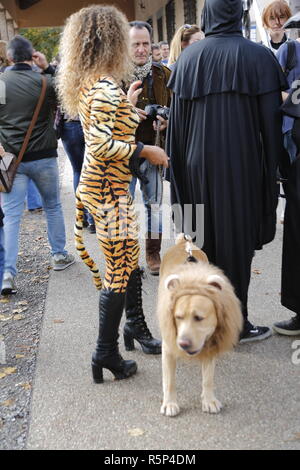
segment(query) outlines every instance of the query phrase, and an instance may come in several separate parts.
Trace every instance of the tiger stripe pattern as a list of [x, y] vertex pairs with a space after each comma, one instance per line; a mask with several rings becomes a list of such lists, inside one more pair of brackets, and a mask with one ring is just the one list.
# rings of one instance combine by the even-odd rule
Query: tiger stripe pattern
[[[89, 84], [81, 90], [79, 113], [85, 137], [86, 151], [79, 184], [76, 193], [75, 245], [80, 257], [92, 272], [94, 283], [97, 289], [105, 288], [118, 292], [125, 292], [129, 277], [132, 271], [138, 267], [139, 250], [138, 237], [138, 227], [132, 198], [129, 192], [129, 184], [132, 177], [129, 167], [129, 160], [136, 149], [135, 138], [135, 132], [139, 122], [138, 115], [126, 96], [111, 77], [102, 77], [95, 83]], [[105, 277], [102, 284], [98, 267], [85, 248], [82, 235], [83, 231], [83, 213], [85, 207], [94, 218], [97, 236], [101, 250], [104, 254], [106, 265]]]

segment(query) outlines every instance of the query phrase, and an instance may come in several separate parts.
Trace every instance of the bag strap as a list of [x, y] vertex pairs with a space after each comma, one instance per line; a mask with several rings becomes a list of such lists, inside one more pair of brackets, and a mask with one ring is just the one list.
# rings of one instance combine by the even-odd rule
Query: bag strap
[[46, 77], [42, 75], [41, 77], [42, 79], [42, 87], [40, 96], [36, 107], [29, 127], [28, 129], [24, 140], [20, 151], [16, 162], [17, 166], [21, 161], [23, 157], [29, 142], [32, 132], [37, 120], [44, 100], [46, 92], [47, 85], [47, 81]]

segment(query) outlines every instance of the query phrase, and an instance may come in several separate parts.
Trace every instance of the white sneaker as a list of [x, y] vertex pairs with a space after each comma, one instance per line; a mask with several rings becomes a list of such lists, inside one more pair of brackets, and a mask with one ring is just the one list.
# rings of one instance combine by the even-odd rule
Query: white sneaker
[[16, 294], [17, 291], [15, 283], [15, 279], [13, 275], [11, 273], [7, 272], [8, 273], [4, 273], [2, 285], [1, 295], [7, 295]]
[[68, 254], [55, 254], [53, 257], [53, 270], [56, 271], [64, 270], [65, 269], [74, 263], [75, 263], [75, 258], [73, 255], [66, 253]]

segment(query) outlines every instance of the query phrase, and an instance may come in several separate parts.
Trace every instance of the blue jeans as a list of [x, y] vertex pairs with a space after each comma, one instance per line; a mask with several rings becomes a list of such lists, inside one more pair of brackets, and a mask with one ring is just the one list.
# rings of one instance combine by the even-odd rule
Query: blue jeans
[[18, 168], [11, 192], [9, 193], [2, 193], [2, 207], [5, 217], [4, 232], [5, 265], [4, 272], [10, 272], [14, 277], [17, 272], [16, 266], [17, 262], [19, 232], [21, 219], [24, 208], [24, 204], [28, 186], [29, 178], [34, 181], [41, 195], [44, 208], [47, 220], [47, 231], [52, 255], [61, 253], [66, 255], [65, 246], [66, 240], [64, 220], [60, 199], [59, 188], [59, 175], [57, 162], [57, 158], [47, 158], [29, 162], [21, 162]]
[[27, 199], [27, 204], [28, 210], [32, 210], [43, 207], [42, 206], [42, 202], [40, 194], [36, 186], [32, 180], [30, 179], [28, 184]]
[[[140, 171], [148, 178], [148, 184], [140, 183], [146, 214], [146, 228], [149, 233], [162, 233], [162, 213], [161, 202], [163, 189], [162, 180], [157, 166], [150, 164], [146, 159], [140, 167]], [[132, 178], [129, 189], [132, 196], [134, 198], [136, 184], [137, 182], [137, 178]]]
[[[73, 182], [74, 192], [76, 192], [77, 187], [79, 183], [81, 171], [83, 163], [85, 151], [85, 143], [83, 130], [80, 121], [64, 121], [62, 129], [61, 139], [63, 144], [64, 149], [70, 161], [73, 171]], [[85, 209], [85, 217], [89, 224], [94, 224], [93, 217]]]
[[290, 162], [292, 163], [296, 160], [297, 154], [297, 147], [292, 137], [292, 130], [290, 130], [285, 133], [284, 134], [284, 146], [288, 153], [290, 158]]
[[4, 245], [3, 247], [4, 241], [4, 234], [3, 227], [0, 227], [0, 293], [2, 289], [2, 284], [4, 268]]

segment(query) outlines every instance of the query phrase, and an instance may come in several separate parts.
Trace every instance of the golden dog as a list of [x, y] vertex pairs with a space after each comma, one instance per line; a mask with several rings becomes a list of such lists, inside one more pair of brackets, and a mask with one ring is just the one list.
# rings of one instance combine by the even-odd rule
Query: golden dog
[[205, 254], [191, 242], [191, 238], [180, 234], [176, 240], [176, 244], [165, 253], [161, 264], [157, 312], [162, 338], [163, 401], [161, 413], [172, 417], [179, 413], [179, 407], [177, 403], [175, 382], [176, 362], [177, 358], [194, 358], [202, 362], [202, 411], [218, 414], [222, 406], [214, 394], [214, 373], [216, 357], [223, 353], [232, 349], [238, 340], [242, 325], [242, 316], [239, 302], [230, 283], [221, 270], [210, 264]]

